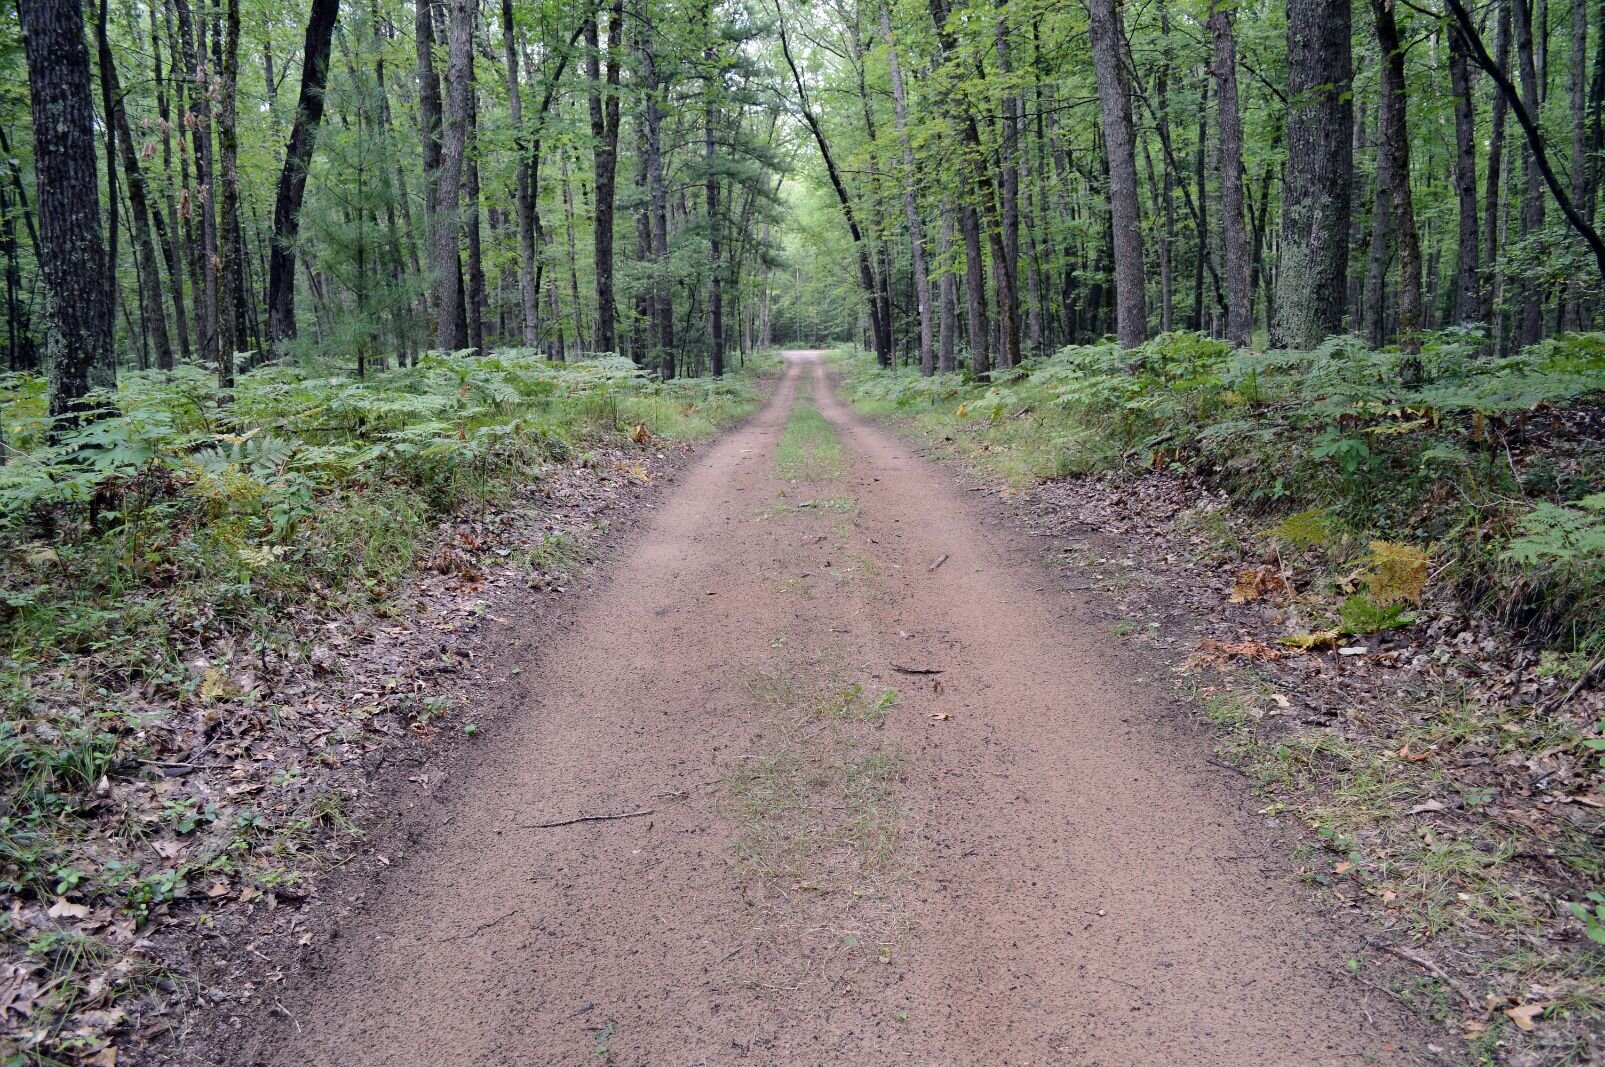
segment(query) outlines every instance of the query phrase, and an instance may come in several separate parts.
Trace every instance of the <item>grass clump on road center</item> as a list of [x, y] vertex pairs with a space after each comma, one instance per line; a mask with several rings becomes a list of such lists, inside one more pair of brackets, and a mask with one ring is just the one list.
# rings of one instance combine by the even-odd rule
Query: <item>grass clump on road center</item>
[[776, 464], [781, 477], [790, 481], [819, 482], [839, 479], [846, 471], [847, 459], [834, 429], [810, 401], [800, 400], [793, 406], [776, 452]]

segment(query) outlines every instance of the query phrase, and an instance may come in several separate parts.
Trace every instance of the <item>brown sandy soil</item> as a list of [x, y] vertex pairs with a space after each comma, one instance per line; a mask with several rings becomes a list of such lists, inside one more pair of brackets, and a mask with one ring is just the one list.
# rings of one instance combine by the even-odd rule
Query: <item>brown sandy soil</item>
[[[504, 670], [505, 724], [386, 876], [378, 899], [348, 915], [315, 969], [281, 994], [282, 1009], [241, 1033], [218, 1062], [308, 1065], [855, 1063], [1108, 1065], [1412, 1063], [1426, 1059], [1424, 1038], [1387, 998], [1346, 974], [1360, 937], [1303, 904], [1239, 779], [1207, 764], [1208, 748], [1152, 680], [1110, 650], [1086, 603], [1050, 590], [1033, 541], [1012, 531], [903, 443], [858, 420], [833, 398], [818, 355], [795, 353], [771, 403], [753, 421], [709, 448], [687, 472], [608, 583], [568, 627]], [[838, 436], [795, 420], [786, 448], [781, 441], [794, 408], [812, 403]], [[627, 818], [543, 825], [598, 814]]]

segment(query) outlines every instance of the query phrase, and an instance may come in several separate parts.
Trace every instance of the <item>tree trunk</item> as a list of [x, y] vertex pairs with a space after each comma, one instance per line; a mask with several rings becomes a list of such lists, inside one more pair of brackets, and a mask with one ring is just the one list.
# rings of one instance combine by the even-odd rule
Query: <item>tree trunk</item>
[[1411, 354], [1420, 352], [1420, 331], [1424, 328], [1421, 253], [1410, 188], [1410, 151], [1403, 47], [1398, 32], [1391, 0], [1370, 0], [1381, 57], [1379, 123], [1381, 138], [1388, 143], [1388, 185], [1399, 260], [1399, 337], [1402, 350]]
[[966, 301], [966, 318], [971, 370], [975, 376], [987, 375], [991, 368], [988, 316], [985, 291], [983, 256], [980, 239], [978, 213], [973, 204], [966, 202], [960, 208], [960, 227], [965, 247], [966, 264], [965, 277]]
[[436, 193], [436, 223], [430, 232], [431, 268], [434, 273], [437, 337], [441, 347], [453, 350], [468, 348], [460, 254], [460, 200], [467, 140], [468, 111], [472, 80], [474, 15], [477, 4], [472, 0], [450, 0], [449, 48], [441, 152]]
[[521, 335], [523, 346], [532, 349], [538, 347], [538, 295], [535, 279], [536, 250], [532, 183], [526, 131], [523, 127], [521, 84], [519, 70], [519, 55], [516, 42], [513, 0], [502, 0], [501, 11], [503, 42], [507, 68], [509, 111], [517, 157], [515, 181], [515, 193], [518, 221], [519, 253], [518, 276], [522, 322]]
[[[1538, 116], [1541, 106], [1541, 90], [1538, 78], [1530, 0], [1515, 0], [1514, 17], [1515, 42], [1522, 101], [1529, 115]], [[1532, 146], [1527, 145], [1522, 152], [1524, 183], [1522, 197], [1521, 232], [1523, 237], [1536, 237], [1543, 230], [1545, 210], [1540, 173]], [[1531, 279], [1523, 279], [1519, 287], [1517, 344], [1523, 348], [1537, 343], [1544, 334], [1543, 292]]]
[[1352, 159], [1352, 97], [1351, 12], [1348, 0], [1289, 0], [1287, 13], [1289, 52], [1288, 163], [1284, 188], [1276, 319], [1272, 347], [1310, 348], [1342, 330], [1346, 290]]
[[641, 54], [642, 66], [641, 75], [646, 95], [644, 107], [644, 132], [648, 185], [648, 210], [652, 241], [650, 285], [657, 349], [656, 361], [660, 376], [667, 380], [676, 376], [672, 294], [666, 283], [668, 264], [668, 193], [662, 148], [661, 84], [656, 67], [656, 43], [651, 15], [651, 0], [641, 0], [642, 39]]
[[151, 231], [152, 207], [144, 177], [140, 169], [114, 59], [102, 19], [97, 35], [100, 75], [111, 103], [110, 122], [116, 134], [129, 202], [129, 219], [140, 285], [142, 321], [145, 336], [154, 352], [156, 368], [163, 370], [173, 369], [173, 353], [162, 300], [162, 279]]
[[464, 225], [467, 249], [466, 291], [466, 312], [468, 331], [468, 343], [476, 355], [485, 354], [485, 338], [484, 323], [487, 301], [482, 242], [480, 185], [478, 159], [478, 128], [477, 87], [471, 79], [468, 97], [468, 144], [464, 164], [464, 196], [466, 201]]
[[620, 105], [619, 98], [621, 40], [623, 32], [623, 1], [615, 0], [610, 10], [608, 33], [608, 53], [604, 87], [597, 22], [594, 16], [586, 20], [587, 69], [590, 85], [589, 104], [593, 146], [594, 185], [594, 267], [596, 279], [597, 313], [595, 347], [602, 352], [617, 352], [614, 254], [614, 218]]
[[942, 203], [939, 256], [941, 267], [939, 286], [939, 301], [940, 305], [938, 339], [938, 368], [943, 374], [957, 369], [955, 342], [957, 327], [957, 304], [956, 281], [952, 266], [953, 209], [948, 201]]
[[[277, 353], [297, 335], [294, 305], [295, 285], [295, 244], [299, 231], [300, 211], [313, 152], [323, 113], [329, 55], [340, 0], [312, 0], [303, 43], [301, 81], [295, 118], [286, 148], [275, 199], [273, 233], [269, 256], [268, 313], [268, 340]], [[418, 0], [422, 8], [428, 0]]]
[[1218, 163], [1221, 187], [1222, 226], [1227, 287], [1226, 339], [1241, 349], [1251, 345], [1253, 328], [1251, 263], [1244, 208], [1243, 169], [1243, 137], [1237, 90], [1235, 41], [1231, 13], [1217, 0], [1210, 9], [1208, 22], [1213, 44], [1213, 64], [1218, 96], [1220, 153]]
[[905, 171], [903, 186], [903, 205], [910, 238], [913, 282], [918, 310], [920, 335], [920, 362], [923, 375], [930, 376], [936, 369], [933, 345], [929, 284], [922, 229], [916, 191], [918, 176], [912, 144], [908, 131], [906, 96], [887, 6], [883, 3], [880, 8], [881, 31], [888, 48], [888, 63], [895, 117]]
[[1114, 0], [1091, 0], [1091, 38], [1110, 181], [1110, 207], [1114, 231], [1117, 339], [1123, 348], [1134, 348], [1146, 340], [1146, 283], [1130, 101], [1121, 56], [1123, 30]]
[[[718, 60], [715, 46], [711, 43], [704, 56], [710, 71], [705, 88], [704, 115], [704, 185], [709, 243], [709, 279], [708, 292], [710, 324], [710, 367], [712, 375], [717, 378], [724, 374], [723, 271], [722, 226], [719, 178], [715, 163], [715, 121], [717, 110], [716, 73]], [[709, 9], [711, 42], [713, 29], [711, 22], [712, 6], [710, 2]]]
[[58, 428], [75, 424], [86, 410], [92, 368], [112, 366], [110, 280], [101, 227], [89, 56], [84, 37], [84, 23], [79, 0], [21, 0], [19, 7], [32, 106], [39, 239], [36, 248], [45, 296], [43, 307], [46, 369], [49, 381], [49, 411]]
[[238, 58], [240, 31], [239, 0], [226, 0], [218, 120], [218, 146], [221, 190], [220, 205], [222, 232], [219, 248], [221, 291], [219, 302], [218, 383], [225, 396], [235, 385], [235, 354], [246, 347], [244, 329], [242, 240], [238, 170], [237, 102]]
[[1453, 294], [1452, 321], [1458, 324], [1485, 322], [1488, 316], [1482, 302], [1483, 288], [1479, 271], [1480, 245], [1476, 173], [1477, 135], [1475, 104], [1466, 41], [1452, 21], [1448, 29], [1449, 65], [1455, 117], [1456, 149], [1453, 174], [1458, 206], [1458, 229], [1456, 282]]

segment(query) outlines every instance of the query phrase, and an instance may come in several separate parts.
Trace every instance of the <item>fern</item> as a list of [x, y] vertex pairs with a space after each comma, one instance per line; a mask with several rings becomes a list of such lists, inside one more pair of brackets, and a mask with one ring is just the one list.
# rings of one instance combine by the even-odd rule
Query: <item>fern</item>
[[1516, 563], [1533, 564], [1549, 561], [1575, 561], [1605, 557], [1605, 493], [1596, 493], [1577, 501], [1575, 506], [1564, 506], [1540, 501], [1519, 523], [1522, 534], [1512, 539], [1503, 552], [1502, 558]]

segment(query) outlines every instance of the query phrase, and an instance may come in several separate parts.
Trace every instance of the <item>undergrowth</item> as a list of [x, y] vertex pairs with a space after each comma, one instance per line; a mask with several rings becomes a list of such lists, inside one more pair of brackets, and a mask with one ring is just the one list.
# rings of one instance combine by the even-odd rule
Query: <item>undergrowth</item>
[[[0, 412], [10, 448], [0, 469], [0, 891], [21, 907], [44, 908], [64, 926], [90, 915], [100, 928], [136, 930], [180, 900], [302, 892], [293, 887], [317, 826], [342, 823], [339, 796], [298, 788], [303, 769], [291, 759], [242, 765], [237, 800], [188, 794], [187, 764], [151, 747], [170, 715], [243, 716], [279, 722], [282, 710], [241, 689], [218, 661], [318, 663], [305, 622], [367, 611], [386, 613], [407, 579], [428, 559], [451, 557], [441, 531], [509, 507], [548, 470], [593, 462], [593, 450], [704, 438], [756, 408], [756, 391], [748, 380], [656, 382], [617, 357], [561, 365], [517, 349], [488, 355], [434, 354], [413, 367], [353, 380], [307, 364], [270, 366], [242, 376], [228, 399], [198, 368], [127, 375], [86, 425], [52, 434], [40, 378], [0, 375]], [[111, 1005], [116, 996], [86, 1000], [88, 965], [77, 934], [40, 939], [0, 920], [0, 940], [51, 995], [35, 1005], [27, 1056], [79, 1055], [59, 1032], [71, 1013]], [[267, 807], [254, 797], [272, 773], [271, 789], [301, 799]], [[559, 537], [533, 554], [558, 560], [567, 549]], [[425, 725], [440, 698], [421, 697]]]
[[1550, 644], [1588, 653], [1605, 644], [1605, 334], [1563, 335], [1506, 358], [1489, 357], [1476, 334], [1454, 329], [1430, 335], [1417, 364], [1398, 352], [1373, 350], [1353, 337], [1335, 337], [1313, 351], [1246, 352], [1196, 334], [1167, 334], [1129, 352], [1110, 344], [1072, 347], [981, 382], [957, 373], [929, 378], [877, 370], [866, 358], [845, 360], [853, 401], [872, 415], [915, 416], [918, 427], [1019, 484], [1071, 475], [1169, 470], [1187, 471], [1228, 492], [1237, 510], [1262, 521], [1292, 547], [1325, 553], [1335, 569], [1365, 553], [1373, 540], [1419, 546], [1431, 558], [1434, 580], [1455, 585], [1469, 604], [1494, 611]]

